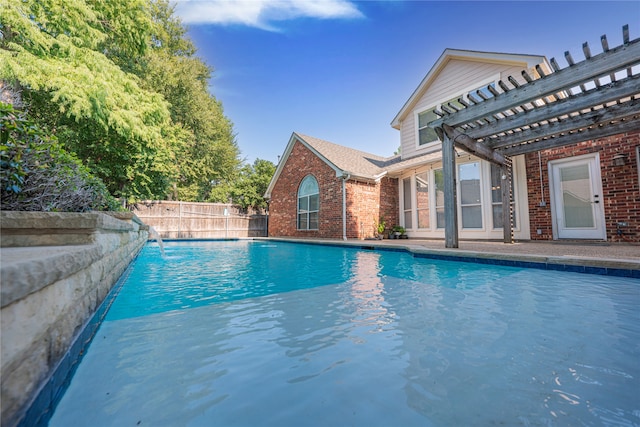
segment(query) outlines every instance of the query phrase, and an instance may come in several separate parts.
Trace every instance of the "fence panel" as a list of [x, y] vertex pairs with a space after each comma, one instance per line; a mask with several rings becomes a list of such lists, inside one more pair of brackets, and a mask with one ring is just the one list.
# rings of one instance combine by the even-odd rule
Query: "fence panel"
[[224, 238], [263, 237], [267, 235], [267, 217], [265, 212], [261, 210], [250, 209], [245, 210], [238, 206], [229, 204], [168, 201], [145, 201], [129, 206], [130, 210], [136, 214], [144, 223], [154, 228], [161, 238]]

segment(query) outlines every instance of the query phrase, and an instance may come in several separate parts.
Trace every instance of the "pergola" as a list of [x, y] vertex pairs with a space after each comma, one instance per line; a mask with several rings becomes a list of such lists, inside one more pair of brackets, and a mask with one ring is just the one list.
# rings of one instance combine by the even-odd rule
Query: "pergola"
[[436, 113], [440, 118], [430, 124], [436, 131], [442, 143], [443, 172], [444, 176], [445, 247], [458, 248], [458, 221], [457, 214], [455, 148], [459, 148], [485, 160], [500, 166], [502, 179], [501, 187], [504, 234], [504, 243], [513, 243], [511, 178], [511, 157], [640, 129], [640, 38], [629, 40], [628, 24], [623, 29], [623, 44], [611, 49], [604, 34], [601, 38], [602, 52], [592, 57], [588, 43], [583, 44], [584, 60], [576, 63], [568, 51], [564, 54], [568, 67], [561, 69], [554, 57], [549, 61], [554, 72], [546, 74], [540, 66], [536, 66], [534, 77], [522, 70], [522, 84], [512, 76], [498, 82], [499, 89], [491, 85], [486, 88], [492, 97], [480, 91], [442, 106]]

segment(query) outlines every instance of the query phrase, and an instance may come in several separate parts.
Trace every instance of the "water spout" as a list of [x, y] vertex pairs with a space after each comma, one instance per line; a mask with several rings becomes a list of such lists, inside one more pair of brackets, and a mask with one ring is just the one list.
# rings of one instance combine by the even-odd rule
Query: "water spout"
[[164, 257], [165, 256], [164, 245], [162, 240], [159, 234], [155, 229], [154, 227], [150, 226], [149, 227], [149, 236], [150, 240], [156, 240], [160, 248], [162, 256]]

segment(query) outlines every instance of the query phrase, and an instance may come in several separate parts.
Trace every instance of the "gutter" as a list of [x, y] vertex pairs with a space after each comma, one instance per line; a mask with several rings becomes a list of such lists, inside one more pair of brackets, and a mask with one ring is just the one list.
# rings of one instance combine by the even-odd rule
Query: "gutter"
[[348, 171], [343, 171], [341, 176], [342, 180], [342, 202], [343, 236], [343, 240], [345, 241], [347, 240], [346, 227], [346, 180], [350, 179], [351, 175]]

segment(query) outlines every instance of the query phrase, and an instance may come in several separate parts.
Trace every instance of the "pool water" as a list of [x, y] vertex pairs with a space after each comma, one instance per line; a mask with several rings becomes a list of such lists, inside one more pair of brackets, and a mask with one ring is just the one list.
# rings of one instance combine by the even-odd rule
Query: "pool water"
[[142, 250], [50, 421], [50, 426], [348, 426], [591, 425], [632, 426], [640, 424], [640, 282], [635, 279], [412, 258], [409, 253], [287, 243], [239, 241], [231, 242], [165, 242], [165, 258], [156, 244], [149, 244]]

